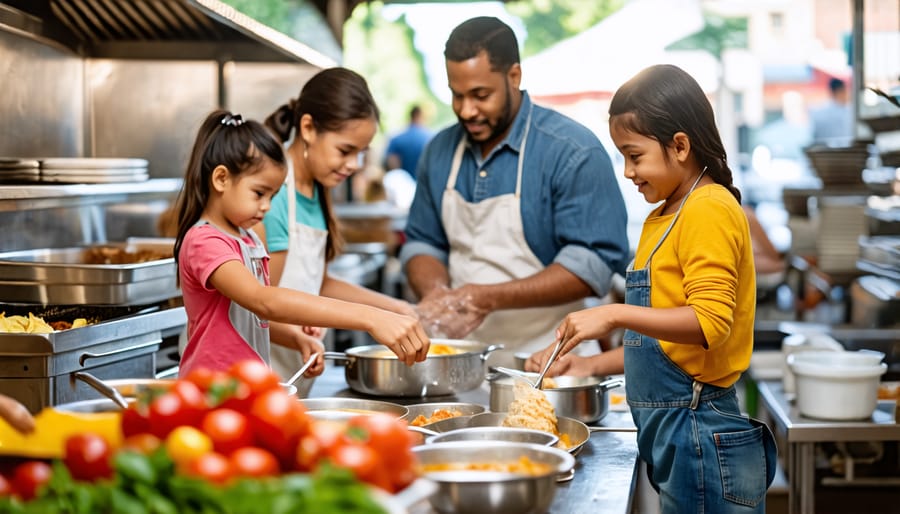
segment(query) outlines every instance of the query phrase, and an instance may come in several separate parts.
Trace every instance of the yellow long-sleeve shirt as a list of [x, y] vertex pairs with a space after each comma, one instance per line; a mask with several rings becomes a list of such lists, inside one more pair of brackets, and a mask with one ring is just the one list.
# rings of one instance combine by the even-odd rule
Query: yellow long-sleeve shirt
[[[697, 344], [678, 343], [660, 340], [660, 346], [673, 362], [698, 381], [724, 387], [734, 384], [748, 366], [752, 352], [756, 294], [753, 254], [747, 219], [740, 205], [727, 189], [717, 184], [698, 187], [688, 198], [674, 227], [653, 257], [650, 265], [651, 289], [651, 305], [655, 308], [669, 308], [689, 305], [694, 309], [707, 342], [707, 348]], [[650, 252], [671, 222], [673, 215], [659, 216], [661, 207], [654, 210], [645, 220], [635, 258], [635, 269], [645, 267]]]

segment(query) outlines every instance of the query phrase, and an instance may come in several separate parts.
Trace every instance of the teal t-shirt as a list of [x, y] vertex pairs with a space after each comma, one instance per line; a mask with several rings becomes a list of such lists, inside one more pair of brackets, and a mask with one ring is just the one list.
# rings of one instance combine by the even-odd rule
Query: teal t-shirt
[[[263, 221], [266, 232], [266, 242], [269, 252], [287, 251], [289, 238], [287, 218], [288, 220], [287, 188], [284, 184], [280, 190], [273, 198], [270, 210], [266, 214]], [[295, 192], [296, 212], [297, 222], [321, 230], [327, 230], [326, 220], [319, 201], [319, 188], [315, 187], [312, 199], [307, 197], [296, 191]]]

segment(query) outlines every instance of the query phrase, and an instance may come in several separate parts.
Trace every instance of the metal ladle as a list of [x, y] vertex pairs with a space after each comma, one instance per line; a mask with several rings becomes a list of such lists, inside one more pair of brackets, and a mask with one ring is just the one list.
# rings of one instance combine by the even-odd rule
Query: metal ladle
[[117, 389], [107, 384], [92, 374], [85, 372], [74, 372], [73, 377], [86, 383], [108, 399], [112, 400], [116, 405], [123, 409], [128, 409], [128, 402]]

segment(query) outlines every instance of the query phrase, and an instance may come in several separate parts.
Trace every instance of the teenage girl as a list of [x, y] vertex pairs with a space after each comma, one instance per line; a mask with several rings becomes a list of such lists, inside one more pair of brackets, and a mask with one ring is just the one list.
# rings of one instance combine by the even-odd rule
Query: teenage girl
[[[331, 201], [331, 189], [342, 183], [363, 168], [365, 154], [377, 130], [379, 111], [364, 78], [349, 69], [337, 67], [321, 71], [306, 82], [297, 98], [280, 107], [266, 119], [266, 124], [282, 142], [290, 142], [287, 148], [288, 176], [281, 192], [273, 200], [272, 208], [265, 216], [260, 236], [265, 242], [270, 255], [271, 280], [278, 285], [316, 295], [369, 305], [397, 313], [415, 316], [413, 308], [406, 302], [338, 279], [328, 274], [327, 263], [340, 253], [342, 243]], [[299, 352], [283, 347], [273, 347], [271, 353], [271, 367], [284, 377], [292, 375], [309, 355], [304, 351]], [[313, 337], [302, 332], [298, 326], [290, 329], [300, 338], [322, 346]]]
[[286, 178], [286, 163], [282, 146], [262, 124], [219, 110], [210, 114], [202, 124], [193, 148], [177, 204], [178, 230], [174, 249], [188, 322], [188, 342], [183, 354], [179, 371], [182, 376], [199, 366], [225, 370], [234, 362], [252, 357], [269, 363], [269, 320], [298, 325], [333, 327], [368, 331], [374, 339], [390, 348], [408, 365], [425, 359], [430, 341], [415, 318], [368, 306], [321, 297], [269, 285], [268, 256], [260, 238], [250, 229], [261, 221]]
[[752, 350], [755, 307], [755, 279], [753, 253], [747, 219], [740, 205], [740, 193], [734, 186], [710, 103], [695, 80], [676, 66], [658, 65], [642, 71], [614, 93], [609, 110], [609, 128], [614, 143], [625, 158], [625, 177], [631, 180], [649, 203], [661, 203], [646, 218], [634, 260], [626, 275], [626, 304], [610, 304], [570, 314], [557, 328], [566, 352], [582, 341], [602, 337], [615, 328], [626, 328], [623, 343], [624, 366], [627, 400], [638, 431], [639, 453], [647, 465], [652, 485], [659, 491], [662, 513], [765, 513], [765, 495], [775, 473], [775, 443], [767, 427], [741, 414], [733, 385], [748, 366]]

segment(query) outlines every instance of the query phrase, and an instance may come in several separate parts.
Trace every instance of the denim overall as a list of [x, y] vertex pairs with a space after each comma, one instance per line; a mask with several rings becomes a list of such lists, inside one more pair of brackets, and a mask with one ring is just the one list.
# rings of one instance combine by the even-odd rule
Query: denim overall
[[[764, 513], [766, 492], [774, 477], [777, 454], [773, 436], [765, 425], [741, 414], [734, 386], [724, 388], [697, 382], [668, 358], [656, 339], [626, 329], [623, 341], [624, 349], [627, 400], [638, 431], [638, 445], [641, 458], [647, 463], [650, 482], [660, 494], [661, 513], [665, 514]], [[652, 251], [643, 269], [628, 269], [626, 276], [626, 304], [651, 307], [650, 260], [673, 227], [684, 204], [683, 200], [671, 223]]]

